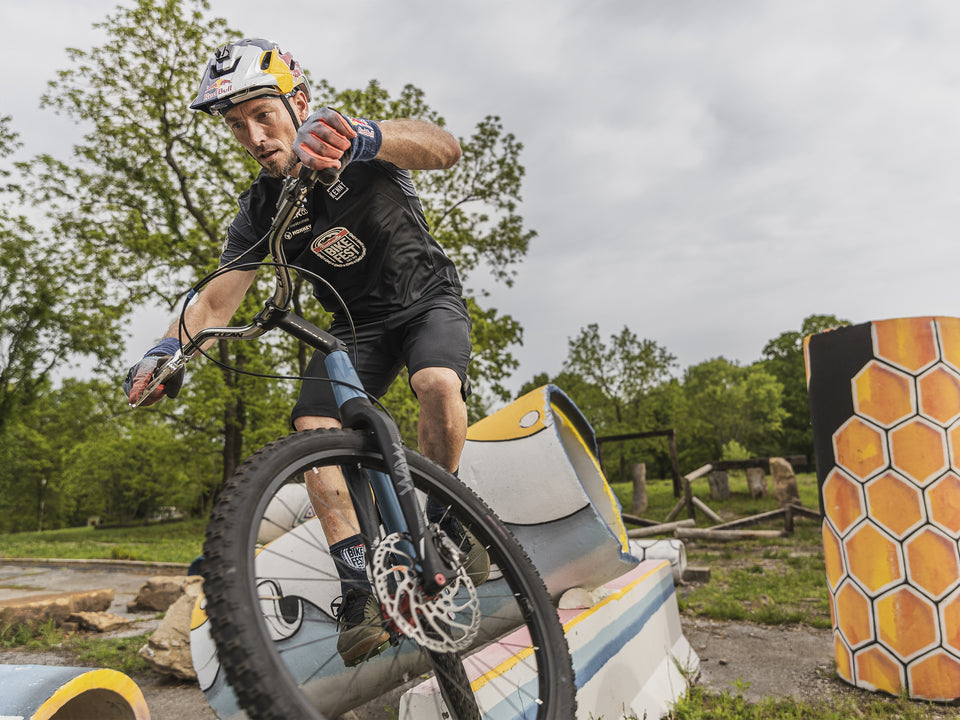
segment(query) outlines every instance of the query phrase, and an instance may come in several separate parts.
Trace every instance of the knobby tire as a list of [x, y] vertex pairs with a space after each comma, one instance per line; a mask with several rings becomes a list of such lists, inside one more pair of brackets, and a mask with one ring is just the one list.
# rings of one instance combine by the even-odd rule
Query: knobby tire
[[[524, 550], [483, 501], [457, 478], [409, 449], [405, 455], [421, 500], [429, 494], [448, 508], [483, 543], [500, 574], [477, 588], [482, 614], [479, 637], [467, 652], [445, 653], [421, 647], [394, 631], [394, 645], [381, 655], [348, 669], [336, 653], [337, 624], [326, 604], [341, 591], [319, 523], [314, 518], [290, 529], [285, 523], [310, 514], [301, 503], [303, 473], [329, 466], [357, 465], [366, 469], [384, 470], [383, 459], [370, 435], [351, 430], [317, 430], [293, 434], [268, 445], [243, 463], [222, 491], [209, 523], [204, 549], [206, 611], [221, 666], [240, 703], [252, 719], [334, 718], [370, 701], [384, 707], [384, 689], [394, 688], [393, 703], [398, 692], [433, 677], [441, 691], [427, 696], [434, 705], [444, 696], [451, 717], [472, 720], [492, 711], [541, 720], [567, 720], [574, 717], [576, 688], [570, 656], [559, 620], [542, 581]], [[518, 665], [524, 682], [512, 687], [500, 670]], [[474, 690], [467, 684], [469, 672], [476, 679]]]

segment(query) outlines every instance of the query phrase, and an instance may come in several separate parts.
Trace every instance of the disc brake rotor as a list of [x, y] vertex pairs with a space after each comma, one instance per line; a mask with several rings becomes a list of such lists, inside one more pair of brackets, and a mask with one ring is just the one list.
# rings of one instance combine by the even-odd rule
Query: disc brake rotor
[[[420, 579], [414, 567], [414, 560], [404, 548], [409, 548], [409, 542], [396, 533], [386, 537], [374, 550], [371, 571], [374, 588], [387, 616], [396, 626], [398, 631], [429, 650], [444, 653], [459, 652], [467, 649], [477, 634], [480, 622], [479, 602], [476, 589], [463, 567], [459, 568], [457, 574], [441, 592], [434, 596], [425, 596], [421, 588]], [[458, 547], [447, 537], [441, 534], [443, 549], [454, 557], [459, 553]]]

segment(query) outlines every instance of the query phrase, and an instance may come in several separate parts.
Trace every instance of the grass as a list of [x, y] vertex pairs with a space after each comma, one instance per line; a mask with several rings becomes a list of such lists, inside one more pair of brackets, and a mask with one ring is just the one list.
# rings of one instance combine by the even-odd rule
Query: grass
[[[698, 540], [686, 543], [688, 565], [711, 567], [711, 582], [696, 586], [681, 586], [678, 590], [678, 600], [682, 613], [719, 620], [747, 620], [771, 625], [804, 624], [820, 628], [830, 628], [829, 604], [819, 523], [808, 519], [795, 519], [793, 536], [782, 538], [731, 542]], [[710, 500], [707, 480], [693, 481], [693, 493], [726, 521], [778, 509], [773, 496], [757, 499], [749, 497], [744, 473], [730, 472], [731, 498], [723, 501]], [[656, 481], [648, 484], [648, 508], [643, 517], [654, 520], [664, 520], [676, 503], [670, 481]], [[797, 476], [801, 499], [805, 508], [819, 508], [816, 474], [802, 473]], [[628, 483], [613, 483], [613, 488], [625, 509], [632, 507], [632, 486]], [[783, 529], [783, 519], [777, 519], [758, 525], [754, 529]], [[698, 510], [697, 527], [708, 527], [714, 523]], [[677, 519], [687, 517], [684, 510]]]
[[69, 633], [62, 630], [51, 619], [33, 627], [22, 624], [0, 627], [0, 649], [10, 649], [43, 651], [58, 650], [68, 653], [73, 657], [73, 661], [82, 666], [110, 668], [129, 674], [146, 672], [150, 667], [138, 654], [141, 647], [147, 642], [148, 634], [116, 638], [103, 638], [84, 633]]
[[[699, 540], [687, 543], [688, 564], [711, 567], [711, 581], [700, 586], [681, 586], [677, 592], [682, 614], [724, 620], [746, 620], [770, 624], [800, 624], [829, 628], [830, 621], [819, 523], [806, 519], [797, 519], [792, 537], [725, 543]], [[201, 550], [205, 520], [188, 520], [146, 527], [94, 530], [89, 528], [0, 535], [0, 557], [100, 559], [120, 558], [160, 562], [190, 562]], [[943, 706], [871, 694], [843, 685], [849, 691], [836, 698], [813, 703], [770, 698], [758, 703], [748, 703], [737, 686], [732, 692], [712, 693], [695, 683], [670, 712], [667, 720], [842, 720], [849, 718], [919, 720], [951, 717]], [[61, 649], [73, 654], [78, 663], [136, 673], [149, 667], [136, 653], [146, 641], [146, 635], [120, 639], [102, 639], [80, 633], [67, 635], [50, 623], [36, 628], [0, 628], [0, 648]], [[749, 499], [744, 474], [730, 473], [731, 498], [721, 502], [711, 501], [706, 480], [694, 481], [694, 493], [726, 521], [777, 509], [774, 498]], [[648, 509], [643, 515], [647, 519], [663, 520], [676, 503], [669, 480], [648, 483]], [[797, 474], [802, 504], [810, 509], [819, 507], [815, 474]], [[631, 508], [632, 486], [614, 482], [613, 488], [625, 509]], [[758, 529], [782, 529], [781, 519], [757, 526]], [[714, 524], [698, 511], [698, 527]]]
[[200, 554], [206, 525], [206, 519], [194, 519], [136, 527], [97, 529], [90, 527], [34, 532], [25, 532], [0, 535], [0, 558], [15, 558], [107, 559], [158, 562], [189, 563]]
[[931, 712], [939, 713], [939, 709], [931, 706], [902, 698], [889, 698], [869, 696], [862, 694], [810, 703], [802, 703], [789, 698], [769, 698], [757, 703], [748, 703], [739, 692], [709, 693], [699, 686], [693, 686], [668, 714], [667, 720], [846, 720], [853, 718], [865, 720], [929, 720]]

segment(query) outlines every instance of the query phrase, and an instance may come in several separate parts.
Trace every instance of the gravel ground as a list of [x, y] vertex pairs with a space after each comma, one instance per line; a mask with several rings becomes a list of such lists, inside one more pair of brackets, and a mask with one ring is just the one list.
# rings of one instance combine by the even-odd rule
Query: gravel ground
[[[741, 622], [719, 622], [682, 616], [683, 632], [701, 660], [698, 683], [715, 692], [741, 692], [747, 700], [791, 696], [802, 701], [814, 701], [849, 695], [870, 696], [835, 677], [833, 670], [833, 651], [830, 631], [796, 626], [773, 627]], [[126, 614], [126, 605], [147, 578], [158, 574], [182, 572], [176, 568], [161, 568], [122, 564], [87, 566], [49, 563], [33, 565], [3, 561], [0, 565], [0, 599], [44, 592], [114, 587], [116, 595], [111, 612]], [[196, 683], [182, 681], [150, 672], [134, 676], [146, 699], [153, 720], [212, 720], [216, 717]], [[20, 651], [0, 651], [0, 664], [33, 665], [76, 665], [75, 660], [65, 651], [24, 652]], [[930, 710], [929, 718], [960, 718], [957, 707], [937, 706]], [[140, 615], [133, 634], [148, 632], [156, 626], [157, 620]], [[344, 720], [377, 720], [373, 714], [356, 713]]]

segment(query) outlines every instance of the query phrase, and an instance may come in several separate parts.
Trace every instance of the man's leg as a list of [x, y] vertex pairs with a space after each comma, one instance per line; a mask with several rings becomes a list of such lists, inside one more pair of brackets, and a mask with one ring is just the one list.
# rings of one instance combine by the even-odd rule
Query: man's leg
[[418, 427], [418, 439], [420, 452], [452, 473], [459, 468], [460, 458], [465, 441], [467, 426], [467, 412], [462, 393], [462, 383], [457, 373], [452, 369], [441, 367], [428, 367], [416, 371], [409, 381], [420, 405], [420, 413]]
[[[456, 371], [441, 367], [428, 367], [415, 372], [410, 381], [421, 407], [418, 428], [418, 442], [422, 453], [452, 473], [457, 473], [466, 435], [467, 415], [462, 383]], [[464, 568], [475, 585], [480, 585], [489, 578], [490, 560], [486, 551], [471, 533], [464, 528], [457, 519], [450, 515], [447, 507], [430, 497], [425, 508], [429, 522], [437, 522], [458, 545], [465, 554], [463, 561]]]
[[[329, 466], [304, 473], [310, 499], [324, 532], [341, 581], [342, 595], [337, 611], [340, 624], [338, 649], [346, 665], [353, 665], [383, 651], [389, 645], [389, 633], [383, 628], [380, 607], [372, 593], [366, 575], [364, 548], [355, 511], [344, 477], [337, 466]], [[299, 431], [323, 428], [340, 428], [340, 423], [336, 419], [318, 416], [301, 416], [294, 419], [294, 426]]]
[[[308, 492], [315, 511], [324, 531], [328, 544], [333, 545], [359, 533], [359, 526], [352, 502], [343, 475], [336, 466], [319, 468], [319, 472], [307, 472], [305, 478]], [[294, 426], [298, 431], [322, 428], [340, 428], [340, 422], [334, 418], [311, 416], [302, 416], [294, 419]]]

